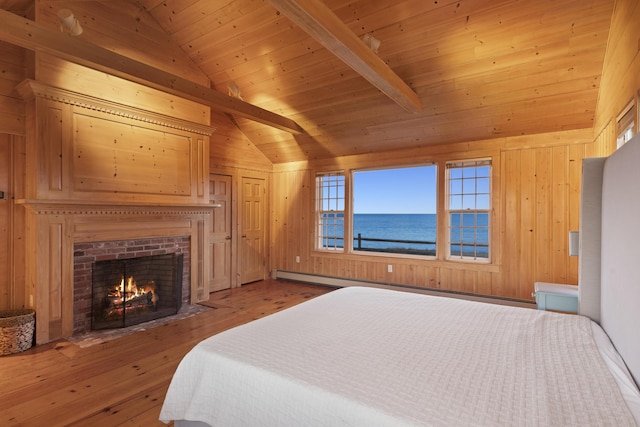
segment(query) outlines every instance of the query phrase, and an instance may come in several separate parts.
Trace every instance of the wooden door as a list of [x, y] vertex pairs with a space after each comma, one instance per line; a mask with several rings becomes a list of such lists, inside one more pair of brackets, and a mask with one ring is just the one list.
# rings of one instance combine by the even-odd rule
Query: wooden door
[[242, 199], [241, 197], [240, 250], [239, 262], [240, 282], [243, 284], [264, 279], [265, 277], [266, 255], [266, 232], [265, 227], [266, 223], [265, 218], [266, 204], [265, 200], [266, 194], [265, 180], [256, 178], [243, 177], [241, 185]]
[[231, 177], [226, 175], [211, 174], [209, 190], [210, 194], [210, 202], [214, 207], [211, 216], [209, 240], [211, 259], [209, 270], [209, 292], [231, 288], [232, 233], [231, 208], [232, 197], [231, 190]]

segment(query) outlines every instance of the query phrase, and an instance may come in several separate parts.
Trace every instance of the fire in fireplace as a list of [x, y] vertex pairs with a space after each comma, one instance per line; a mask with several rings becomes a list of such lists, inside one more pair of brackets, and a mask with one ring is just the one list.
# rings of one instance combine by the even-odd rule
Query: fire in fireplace
[[92, 330], [119, 328], [126, 327], [178, 313], [181, 303], [183, 254], [166, 254], [124, 259], [98, 261], [94, 263], [92, 273], [92, 318], [91, 326]]

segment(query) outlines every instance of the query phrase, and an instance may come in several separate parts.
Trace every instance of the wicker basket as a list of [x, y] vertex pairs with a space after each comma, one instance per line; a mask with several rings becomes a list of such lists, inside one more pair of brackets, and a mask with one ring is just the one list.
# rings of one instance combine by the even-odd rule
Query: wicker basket
[[33, 341], [33, 336], [35, 320], [34, 310], [30, 309], [17, 309], [15, 310], [4, 310], [0, 311], [0, 356], [21, 352], [31, 348]]

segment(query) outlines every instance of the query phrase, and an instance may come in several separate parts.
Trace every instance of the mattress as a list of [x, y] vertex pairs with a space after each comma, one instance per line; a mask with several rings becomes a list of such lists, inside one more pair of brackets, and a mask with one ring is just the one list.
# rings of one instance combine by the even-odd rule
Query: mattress
[[[198, 344], [181, 362], [170, 385], [160, 416], [161, 421], [188, 420], [215, 426], [332, 426], [503, 425], [636, 425], [622, 390], [609, 369], [594, 338], [593, 323], [586, 317], [364, 287], [350, 287], [337, 290], [281, 312], [216, 335]], [[638, 390], [631, 383], [630, 394]]]

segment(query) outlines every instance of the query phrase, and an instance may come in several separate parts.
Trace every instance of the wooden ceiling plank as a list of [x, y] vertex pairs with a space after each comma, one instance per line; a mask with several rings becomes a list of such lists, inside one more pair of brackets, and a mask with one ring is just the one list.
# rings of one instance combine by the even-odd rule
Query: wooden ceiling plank
[[[285, 36], [283, 32], [288, 31], [292, 25], [285, 17], [278, 17], [270, 4], [264, 7], [258, 8], [249, 15], [241, 17], [234, 21], [219, 27], [214, 27], [201, 34], [193, 34], [189, 37], [179, 39], [183, 42], [179, 45], [186, 52], [190, 52], [200, 66], [204, 65], [207, 61], [212, 61], [218, 69], [230, 68], [253, 57], [238, 52], [238, 47], [244, 48], [249, 45], [259, 45], [258, 55], [265, 55], [271, 47], [267, 43], [267, 39], [277, 36], [282, 43], [287, 37], [291, 38], [292, 34]], [[256, 33], [260, 34], [259, 38], [254, 37]], [[301, 30], [297, 30], [301, 34], [305, 33]]]
[[31, 50], [47, 53], [72, 62], [188, 99], [207, 105], [216, 110], [248, 118], [285, 131], [297, 134], [304, 132], [302, 128], [292, 120], [216, 91], [209, 88], [131, 59], [95, 45], [90, 44], [57, 31], [53, 31], [43, 26], [4, 10], [0, 10], [0, 20], [4, 23], [0, 28], [0, 40]]
[[303, 29], [326, 48], [337, 56], [358, 73], [402, 107], [409, 112], [417, 112], [423, 109], [419, 98], [415, 92], [398, 76], [341, 21], [319, 0], [269, 0], [279, 11], [283, 13], [298, 26]]

